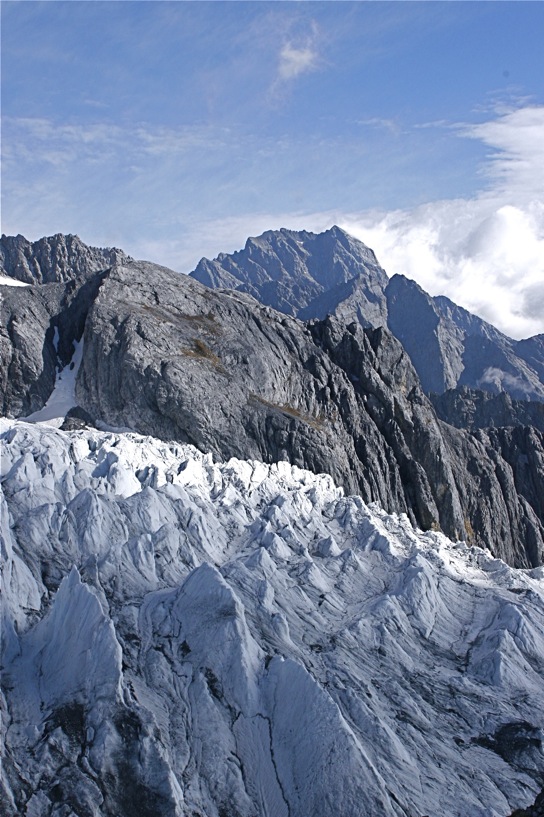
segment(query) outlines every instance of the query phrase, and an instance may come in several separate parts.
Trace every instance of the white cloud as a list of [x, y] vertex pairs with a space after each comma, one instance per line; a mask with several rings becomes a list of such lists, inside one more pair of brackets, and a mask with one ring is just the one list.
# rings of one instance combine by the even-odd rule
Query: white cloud
[[527, 201], [535, 197], [542, 199], [544, 192], [544, 106], [533, 105], [505, 112], [500, 117], [480, 124], [462, 127], [460, 131], [461, 135], [478, 140], [497, 151], [488, 157], [485, 172], [492, 182], [494, 192], [498, 192]]
[[478, 385], [483, 385], [487, 384], [492, 385], [499, 391], [514, 389], [527, 393], [531, 392], [523, 378], [514, 376], [496, 367], [489, 367], [485, 369], [482, 377], [478, 380]]
[[318, 67], [319, 55], [313, 44], [309, 42], [306, 44], [298, 47], [288, 41], [281, 49], [279, 56], [278, 75], [281, 81], [291, 80], [297, 77], [301, 74], [313, 71]]
[[301, 75], [310, 73], [318, 70], [322, 62], [318, 46], [319, 30], [315, 21], [311, 21], [309, 32], [295, 36], [288, 36], [283, 42], [279, 50], [277, 60], [277, 73], [270, 89], [272, 97], [276, 97], [288, 86]]
[[490, 322], [512, 337], [520, 338], [544, 332], [544, 106], [531, 106], [502, 114], [484, 123], [459, 128], [459, 135], [479, 140], [495, 150], [488, 157], [482, 171], [488, 186], [475, 198], [433, 202], [412, 210], [381, 213], [344, 214], [340, 225], [375, 249], [380, 261], [390, 275], [399, 273], [415, 280], [432, 295], [444, 295]]

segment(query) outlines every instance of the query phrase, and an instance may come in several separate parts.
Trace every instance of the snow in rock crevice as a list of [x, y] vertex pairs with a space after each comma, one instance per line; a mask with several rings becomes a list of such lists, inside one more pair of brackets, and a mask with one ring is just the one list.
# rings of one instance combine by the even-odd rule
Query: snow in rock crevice
[[317, 476], [285, 463], [269, 465], [234, 460], [217, 464], [191, 447], [137, 436], [93, 431], [64, 432], [45, 426], [2, 420], [3, 705], [3, 788], [9, 814], [64, 815], [66, 802], [75, 814], [313, 817], [447, 816], [502, 817], [533, 800], [543, 775], [544, 649], [544, 570], [516, 571], [484, 551], [448, 541], [442, 534], [416, 532], [407, 520], [343, 495], [328, 476]]
[[[75, 387], [77, 375], [83, 358], [83, 337], [78, 341], [73, 341], [74, 352], [70, 363], [63, 367], [59, 367], [56, 376], [54, 388], [51, 394], [43, 408], [22, 419], [28, 422], [43, 423], [57, 427], [61, 426], [68, 411], [77, 405], [75, 394]], [[58, 351], [59, 336], [58, 327], [55, 327], [54, 342], [55, 351]]]

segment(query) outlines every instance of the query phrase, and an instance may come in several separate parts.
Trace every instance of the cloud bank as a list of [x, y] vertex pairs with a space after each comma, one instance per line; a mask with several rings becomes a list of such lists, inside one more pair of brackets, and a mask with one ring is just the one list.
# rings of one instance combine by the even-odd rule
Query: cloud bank
[[459, 136], [477, 139], [492, 150], [481, 171], [488, 184], [474, 199], [457, 199], [429, 203], [412, 210], [377, 213], [346, 214], [340, 217], [341, 226], [373, 248], [388, 274], [400, 273], [415, 280], [432, 295], [444, 295], [490, 322], [510, 336], [520, 338], [544, 332], [544, 106], [532, 106], [502, 113], [494, 119], [474, 126], [459, 126]]

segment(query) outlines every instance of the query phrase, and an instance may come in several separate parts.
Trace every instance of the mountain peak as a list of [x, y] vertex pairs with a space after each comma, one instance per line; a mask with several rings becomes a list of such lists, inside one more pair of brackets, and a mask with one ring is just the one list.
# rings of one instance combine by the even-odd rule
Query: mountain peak
[[[377, 261], [374, 252], [335, 224], [330, 229], [318, 234], [307, 231], [296, 231], [285, 228], [267, 231], [256, 237], [249, 237], [244, 248], [230, 255], [220, 254], [214, 260], [202, 259], [191, 276], [207, 286], [241, 290], [247, 292], [265, 304], [288, 314], [300, 317], [323, 317], [333, 310], [332, 302], [326, 293], [333, 292], [342, 299], [357, 289], [378, 323], [382, 323], [383, 290], [387, 282], [387, 276]], [[355, 312], [350, 319], [357, 318]]]
[[77, 235], [57, 233], [32, 242], [21, 235], [13, 236], [2, 235], [0, 242], [0, 271], [7, 276], [28, 284], [63, 283], [77, 279], [86, 278], [95, 273], [108, 268], [121, 260], [131, 260], [123, 251], [117, 248], [99, 248], [86, 245]]

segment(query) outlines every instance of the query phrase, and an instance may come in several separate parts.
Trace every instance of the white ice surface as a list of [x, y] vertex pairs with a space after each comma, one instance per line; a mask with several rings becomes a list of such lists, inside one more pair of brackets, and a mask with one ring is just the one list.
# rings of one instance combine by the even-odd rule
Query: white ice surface
[[4, 275], [0, 275], [0, 286], [28, 287], [30, 284], [22, 282], [18, 280]]
[[[127, 434], [84, 431], [70, 433], [14, 421], [1, 421], [4, 702], [4, 789], [21, 813], [48, 816], [60, 781], [82, 812], [102, 815], [100, 780], [119, 780], [123, 753], [130, 751], [142, 785], [154, 796], [152, 814], [264, 817], [502, 817], [533, 800], [544, 771], [544, 570], [516, 571], [482, 550], [451, 542], [440, 534], [414, 531], [405, 517], [391, 516], [339, 491], [328, 476], [316, 476], [284, 463], [269, 465], [232, 460], [221, 465], [190, 447]], [[23, 794], [17, 794], [12, 765], [27, 782]], [[84, 712], [84, 733], [76, 730], [80, 710]]]

